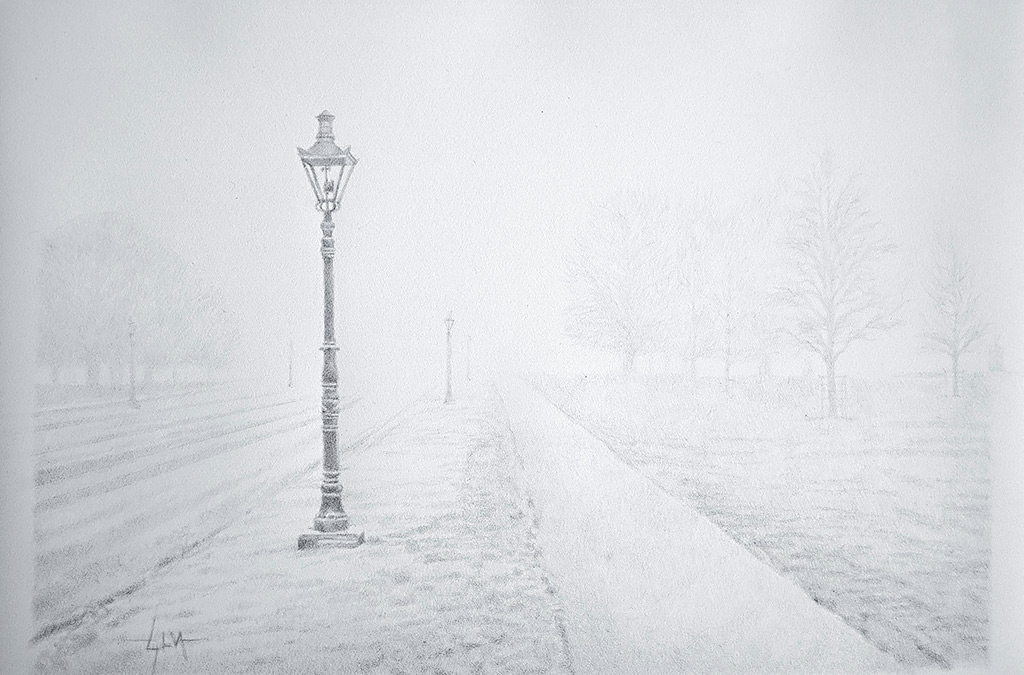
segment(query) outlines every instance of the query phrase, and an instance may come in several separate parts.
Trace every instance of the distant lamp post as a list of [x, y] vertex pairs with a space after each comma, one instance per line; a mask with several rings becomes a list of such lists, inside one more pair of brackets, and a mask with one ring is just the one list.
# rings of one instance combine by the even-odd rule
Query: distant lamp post
[[449, 403], [453, 401], [452, 390], [452, 349], [451, 334], [454, 321], [451, 310], [445, 320], [447, 331], [446, 387], [445, 403]]
[[137, 399], [136, 390], [135, 344], [136, 326], [133, 319], [129, 318], [128, 323], [129, 353], [129, 375], [130, 397], [129, 403], [134, 408], [139, 408], [141, 407]]
[[288, 387], [291, 388], [293, 387], [293, 353], [294, 341], [290, 339], [288, 347]]
[[351, 153], [349, 146], [343, 149], [336, 145], [332, 128], [333, 115], [324, 110], [317, 118], [319, 126], [314, 144], [307, 150], [297, 148], [300, 159], [315, 196], [317, 209], [323, 213], [321, 249], [324, 273], [324, 331], [322, 385], [323, 475], [321, 486], [321, 507], [314, 520], [313, 531], [299, 535], [298, 549], [320, 546], [356, 547], [364, 541], [364, 535], [348, 533], [349, 520], [342, 506], [337, 443], [339, 410], [338, 380], [334, 326], [334, 279], [333, 268], [334, 248], [332, 214], [338, 207], [357, 160]]

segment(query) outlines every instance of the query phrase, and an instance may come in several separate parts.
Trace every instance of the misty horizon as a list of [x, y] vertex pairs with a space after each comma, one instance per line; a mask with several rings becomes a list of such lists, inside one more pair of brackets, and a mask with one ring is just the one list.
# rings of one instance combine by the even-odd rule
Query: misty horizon
[[[27, 163], [64, 187], [44, 219], [35, 229], [42, 237], [81, 215], [115, 210], [164, 240], [225, 295], [240, 319], [241, 342], [256, 359], [281, 364], [289, 341], [308, 370], [315, 371], [320, 313], [318, 218], [293, 148], [311, 143], [319, 110], [336, 114], [335, 134], [360, 160], [338, 215], [337, 324], [343, 366], [359, 382], [441, 380], [443, 316], [453, 310], [459, 340], [472, 335], [478, 361], [503, 370], [607, 370], [607, 358], [577, 348], [565, 335], [564, 253], [604, 198], [637, 189], [682, 204], [708, 195], [726, 210], [799, 182], [826, 148], [862, 184], [864, 203], [899, 248], [889, 284], [914, 308], [902, 327], [881, 338], [885, 347], [854, 348], [839, 367], [853, 377], [941, 368], [919, 349], [920, 286], [934, 229], [958, 223], [967, 233], [973, 259], [985, 260], [981, 291], [995, 315], [1003, 311], [999, 280], [1012, 272], [1012, 258], [999, 244], [998, 176], [983, 169], [999, 153], [998, 135], [1006, 104], [998, 96], [1008, 71], [975, 38], [996, 28], [996, 13], [885, 7], [854, 8], [809, 4], [768, 12], [767, 7], [615, 10], [507, 8], [496, 13], [459, 3], [399, 10], [389, 18], [351, 6], [347, 21], [323, 27], [321, 49], [294, 61], [272, 57], [306, 38], [302, 7], [283, 15], [266, 5], [206, 15], [200, 7], [121, 7], [82, 23], [73, 7], [56, 8], [44, 18], [73, 39], [12, 43], [16, 59], [33, 59], [40, 48], [61, 55], [17, 72], [34, 77], [31, 92], [60, 86], [62, 105], [46, 105], [42, 95], [23, 100], [11, 149], [51, 157], [60, 146], [76, 148], [56, 164]], [[18, 17], [30, 31], [41, 15]]]

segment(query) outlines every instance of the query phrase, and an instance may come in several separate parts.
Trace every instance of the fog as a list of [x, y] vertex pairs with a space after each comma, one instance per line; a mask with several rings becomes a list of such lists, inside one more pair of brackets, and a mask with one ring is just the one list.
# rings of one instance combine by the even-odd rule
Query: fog
[[336, 139], [360, 160], [336, 219], [338, 327], [343, 384], [407, 391], [442, 385], [444, 367], [444, 315], [453, 311], [456, 370], [465, 369], [468, 336], [476, 368], [570, 371], [609, 367], [607, 358], [565, 338], [565, 252], [603, 199], [634, 189], [683, 203], [707, 194], [728, 209], [804, 178], [824, 150], [860, 181], [864, 204], [900, 248], [884, 282], [906, 296], [911, 310], [902, 326], [886, 335], [885, 349], [853, 349], [840, 367], [865, 376], [937, 367], [919, 352], [920, 281], [935, 226], [953, 222], [967, 230], [973, 257], [985, 261], [982, 285], [1001, 332], [1016, 325], [1002, 303], [1019, 248], [1004, 245], [1008, 146], [1020, 132], [1011, 117], [1013, 14], [989, 6], [793, 3], [786, 4], [648, 3], [638, 8], [593, 4], [402, 3], [385, 10], [375, 3], [104, 3], [100, 7], [54, 2], [6, 11], [5, 152], [11, 160], [12, 222], [40, 239], [85, 213], [123, 213], [194, 264], [197, 273], [224, 294], [240, 322], [239, 348], [254, 371], [272, 379], [287, 378], [288, 342], [293, 341], [297, 378], [315, 383], [319, 369], [322, 301], [318, 216], [294, 148], [311, 145], [321, 109], [334, 112]]

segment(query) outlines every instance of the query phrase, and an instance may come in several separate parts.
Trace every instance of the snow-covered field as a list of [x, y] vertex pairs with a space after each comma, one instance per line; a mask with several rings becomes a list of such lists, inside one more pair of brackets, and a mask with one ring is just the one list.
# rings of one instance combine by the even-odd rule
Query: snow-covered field
[[[502, 412], [490, 394], [451, 407], [424, 401], [403, 413], [372, 445], [357, 440], [393, 414], [384, 402], [359, 400], [342, 413], [346, 507], [370, 539], [353, 553], [296, 557], [295, 538], [313, 515], [320, 444], [316, 393], [222, 391], [146, 401], [140, 410], [114, 405], [47, 411], [37, 415], [36, 600], [39, 671], [111, 672], [110, 664], [138, 664], [150, 656], [125, 640], [144, 632], [153, 617], [222, 642], [196, 646], [197, 662], [167, 659], [162, 668], [193, 672], [241, 672], [253, 663], [320, 672], [317, 658], [374, 672], [417, 671], [424, 663], [463, 673], [485, 663], [504, 672], [565, 672], [569, 657], [580, 672], [618, 672], [629, 663], [647, 672], [750, 670], [778, 658], [781, 670], [815, 671], [815, 664], [886, 666], [871, 643], [909, 666], [955, 666], [982, 662], [986, 653], [988, 565], [988, 399], [976, 382], [965, 400], [946, 399], [926, 381], [851, 383], [844, 420], [817, 420], [813, 391], [793, 382], [765, 393], [737, 385], [729, 395], [714, 384], [538, 379], [543, 393], [615, 451], [604, 455], [569, 433], [577, 427], [538, 397], [509, 397]], [[723, 531], [793, 583], [785, 582], [721, 535]], [[502, 419], [507, 413], [517, 433], [505, 435]]]
[[[151, 575], [200, 545], [251, 510], [259, 508], [288, 482], [320, 463], [320, 405], [315, 393], [292, 390], [263, 391], [237, 386], [195, 391], [186, 395], [158, 396], [143, 401], [138, 410], [120, 401], [42, 410], [36, 414], [35, 592], [34, 597], [36, 641], [68, 628], [96, 614], [117, 597], [134, 591]], [[342, 400], [340, 444], [345, 447], [385, 420], [389, 413], [386, 405], [348, 397]]]
[[983, 382], [971, 382], [963, 399], [951, 399], [940, 381], [916, 378], [878, 382], [851, 381], [842, 419], [822, 420], [815, 387], [795, 381], [777, 383], [768, 390], [736, 384], [729, 393], [715, 380], [695, 383], [676, 380], [622, 383], [611, 378], [539, 378], [538, 385], [555, 404], [605, 441], [620, 456], [669, 493], [688, 500], [740, 543], [798, 584], [821, 605], [833, 611], [878, 646], [913, 666], [947, 666], [984, 661], [987, 652], [989, 540], [989, 450], [987, 436], [989, 403]]

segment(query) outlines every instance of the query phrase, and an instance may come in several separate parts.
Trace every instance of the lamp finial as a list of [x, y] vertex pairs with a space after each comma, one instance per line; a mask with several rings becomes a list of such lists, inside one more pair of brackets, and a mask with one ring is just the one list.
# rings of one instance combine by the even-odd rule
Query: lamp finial
[[319, 123], [319, 127], [317, 135], [317, 140], [325, 139], [334, 140], [334, 136], [332, 126], [333, 121], [335, 117], [329, 111], [325, 110], [316, 117]]

